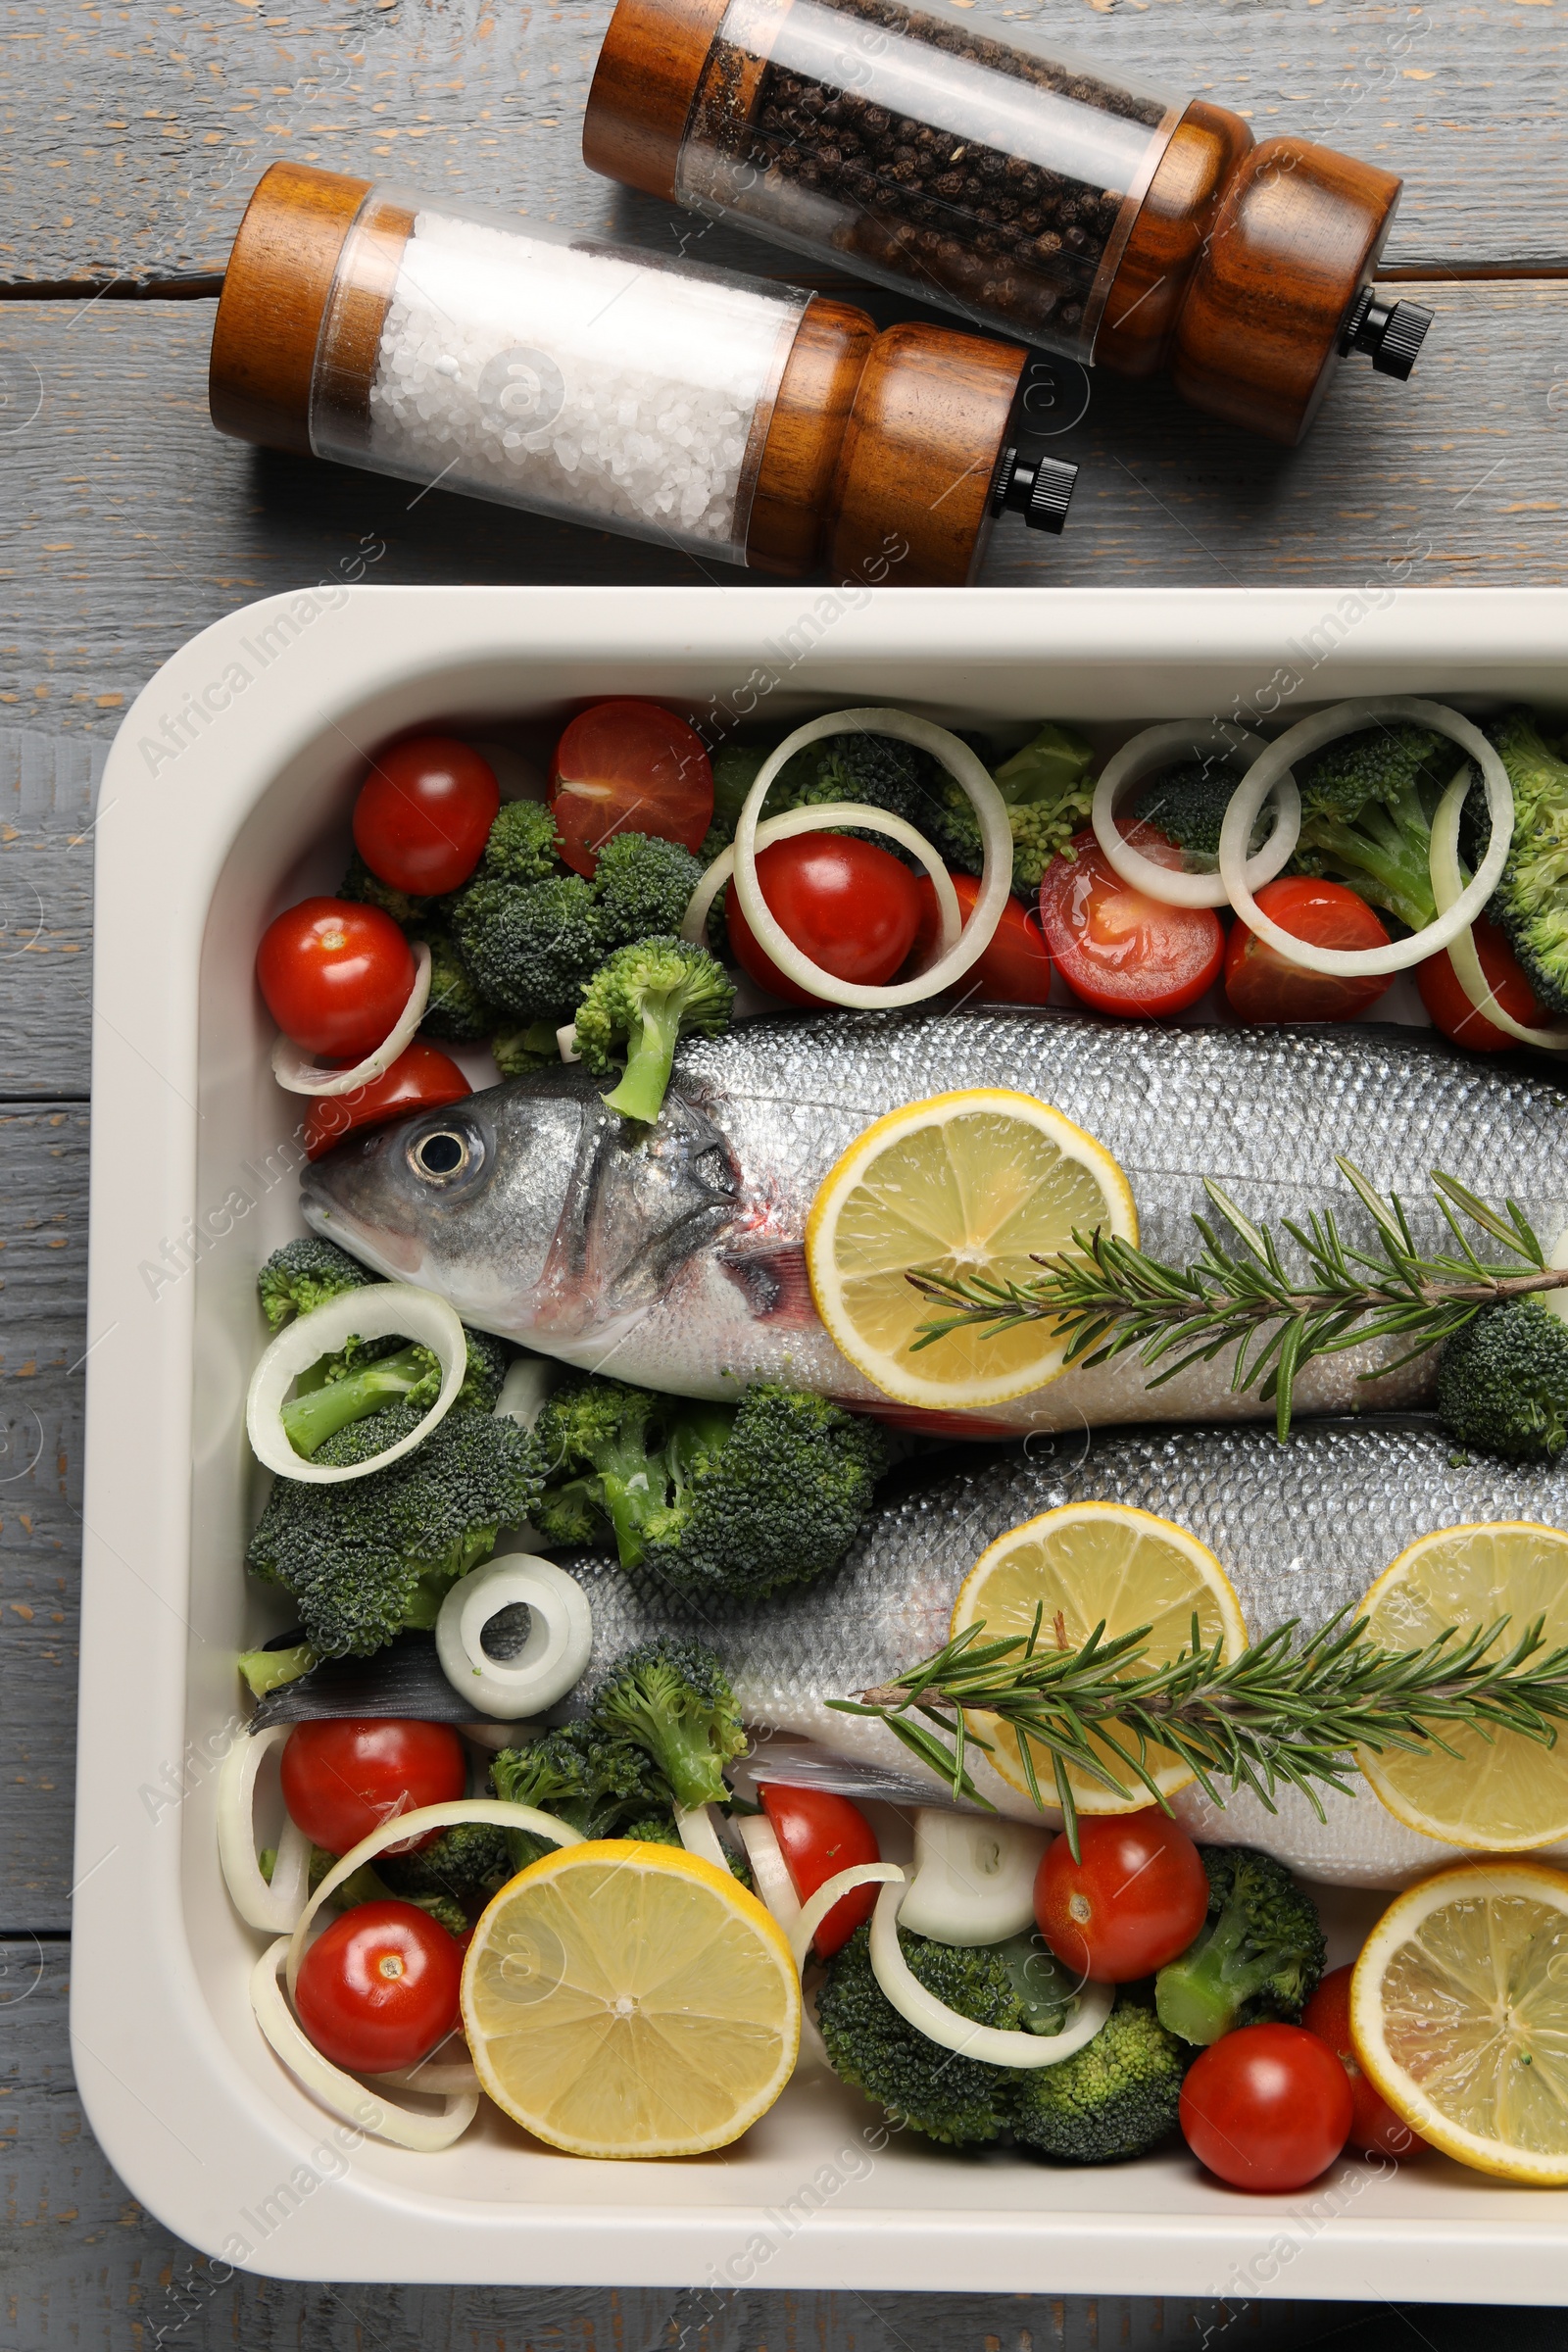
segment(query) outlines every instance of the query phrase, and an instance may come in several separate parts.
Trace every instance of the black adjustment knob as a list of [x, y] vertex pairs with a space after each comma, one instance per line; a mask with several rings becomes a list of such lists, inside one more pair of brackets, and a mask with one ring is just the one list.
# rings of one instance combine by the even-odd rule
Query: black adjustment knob
[[1005, 511], [1021, 513], [1028, 527], [1059, 535], [1063, 530], [1078, 472], [1076, 465], [1043, 456], [1030, 465], [1022, 461], [1016, 447], [1004, 449], [997, 466], [990, 494], [989, 511], [994, 517]]
[[1358, 295], [1347, 318], [1339, 347], [1343, 357], [1353, 351], [1370, 355], [1375, 370], [1407, 381], [1434, 317], [1421, 306], [1405, 301], [1386, 304], [1373, 287], [1364, 287]]

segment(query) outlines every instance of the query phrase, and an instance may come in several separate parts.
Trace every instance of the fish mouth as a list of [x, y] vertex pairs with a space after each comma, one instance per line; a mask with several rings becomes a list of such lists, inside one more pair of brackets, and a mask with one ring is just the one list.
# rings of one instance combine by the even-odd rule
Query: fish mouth
[[393, 1281], [407, 1281], [416, 1275], [423, 1254], [415, 1248], [415, 1263], [399, 1263], [391, 1251], [396, 1249], [396, 1237], [381, 1236], [381, 1246], [307, 1173], [300, 1181], [300, 1209], [306, 1223], [314, 1233], [337, 1245], [375, 1272]]

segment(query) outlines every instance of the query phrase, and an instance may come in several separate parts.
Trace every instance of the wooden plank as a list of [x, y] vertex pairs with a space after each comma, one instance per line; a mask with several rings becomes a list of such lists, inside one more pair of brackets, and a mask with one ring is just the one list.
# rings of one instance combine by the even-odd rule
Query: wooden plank
[[57, 1930], [69, 1923], [80, 1528], [80, 1471], [85, 1306], [88, 1116], [79, 1103], [0, 1109], [0, 1924], [9, 1929]]
[[[1088, 2352], [1096, 2346], [1150, 2352], [1200, 2342], [1205, 2324], [1224, 2335], [1225, 2352], [1289, 2352], [1355, 2316], [1353, 2306], [1270, 2303], [1225, 2307], [1150, 2299], [945, 2294], [755, 2293], [404, 2286], [389, 2282], [297, 2285], [212, 2266], [155, 2220], [114, 2176], [93, 2141], [73, 2086], [67, 2036], [68, 1949], [24, 1937], [0, 1941], [0, 2013], [6, 2055], [0, 2082], [0, 2197], [10, 2225], [3, 2341], [21, 2352], [148, 2352], [172, 2342], [184, 2352], [417, 2352], [421, 2346], [513, 2346], [528, 2352], [744, 2352], [814, 2343], [842, 2352]], [[1510, 2339], [1515, 2352], [1545, 2352], [1547, 2335], [1532, 2336], [1527, 2325]]]
[[[578, 229], [630, 229], [668, 249], [674, 218], [588, 175], [579, 159], [579, 122], [611, 0], [505, 10], [490, 0], [383, 0], [313, 10], [283, 0], [212, 11], [188, 4], [134, 11], [25, 0], [10, 12], [0, 62], [8, 119], [0, 151], [0, 276], [21, 282], [145, 281], [220, 269], [249, 189], [268, 161], [284, 153], [368, 176], [403, 180], [451, 200], [497, 203]], [[1037, 24], [1054, 39], [1152, 88], [1208, 95], [1247, 114], [1261, 135], [1289, 128], [1384, 165], [1409, 183], [1387, 258], [1394, 267], [1431, 270], [1568, 260], [1568, 133], [1556, 105], [1566, 46], [1562, 12], [1509, 0], [1446, 0], [1443, 6], [1377, 0], [1331, 11], [1314, 0], [1274, 0], [1274, 5], [1118, 5], [1118, 0], [1031, 0], [993, 13]], [[749, 251], [743, 240], [710, 239], [713, 258]]]
[[[36, 371], [41, 401], [3, 494], [11, 518], [0, 582], [12, 617], [0, 645], [0, 709], [61, 733], [107, 736], [144, 680], [179, 644], [222, 613], [282, 588], [362, 571], [370, 582], [755, 582], [757, 577], [654, 547], [223, 440], [211, 429], [204, 397], [209, 306], [99, 304], [79, 318], [55, 303], [0, 307], [0, 365]], [[990, 544], [988, 583], [1223, 585], [1404, 578], [1415, 584], [1559, 582], [1568, 576], [1568, 451], [1558, 411], [1568, 383], [1568, 284], [1443, 284], [1426, 293], [1437, 314], [1422, 370], [1404, 387], [1348, 365], [1315, 431], [1300, 451], [1283, 452], [1207, 421], [1166, 396], [1094, 376], [1083, 421], [1047, 445], [1085, 466], [1067, 535], [1053, 541], [1006, 517]], [[1079, 397], [1064, 373], [1066, 414]]]
[[90, 952], [93, 798], [106, 747], [13, 725], [0, 731], [0, 1099], [56, 1098], [86, 1093], [90, 1035]]

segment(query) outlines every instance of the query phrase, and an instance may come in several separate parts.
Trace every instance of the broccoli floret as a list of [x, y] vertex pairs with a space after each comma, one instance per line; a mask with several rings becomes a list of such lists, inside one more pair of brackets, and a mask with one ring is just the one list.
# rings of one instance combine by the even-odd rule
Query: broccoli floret
[[811, 1581], [839, 1565], [870, 1507], [875, 1483], [887, 1466], [887, 1441], [877, 1425], [810, 1393], [759, 1383], [735, 1406], [665, 1398], [602, 1377], [586, 1376], [558, 1387], [543, 1408], [536, 1428], [547, 1484], [532, 1522], [553, 1544], [582, 1545], [612, 1534], [622, 1567], [644, 1571], [688, 1599], [754, 1601], [786, 1585]]
[[736, 990], [709, 951], [671, 936], [654, 936], [618, 950], [594, 976], [583, 995], [576, 1015], [576, 1045], [584, 1063], [597, 1075], [608, 1075], [623, 1060], [623, 1076], [603, 1101], [625, 1117], [656, 1124], [667, 1090], [676, 1043], [682, 1034], [716, 1035], [728, 1024]]
[[[510, 1419], [479, 1411], [453, 1411], [411, 1455], [356, 1480], [323, 1486], [277, 1480], [248, 1548], [248, 1563], [255, 1572], [288, 1591], [297, 1602], [308, 1642], [322, 1655], [371, 1655], [407, 1626], [430, 1628], [452, 1581], [491, 1553], [499, 1528], [527, 1520], [541, 1484], [535, 1443]], [[422, 1415], [401, 1402], [341, 1429], [321, 1446], [315, 1459], [333, 1465], [369, 1460], [415, 1429]]]
[[[579, 1721], [547, 1734], [523, 1747], [499, 1751], [491, 1763], [491, 1782], [497, 1795], [508, 1801], [530, 1805], [554, 1815], [591, 1839], [629, 1835], [652, 1838], [658, 1834], [648, 1823], [667, 1824], [671, 1836], [666, 1841], [677, 1842], [669, 1783], [650, 1750], [633, 1739], [606, 1733], [590, 1721]], [[514, 1867], [521, 1869], [550, 1849], [549, 1842], [524, 1830], [505, 1832]]]
[[[1019, 2072], [962, 2056], [935, 2042], [906, 2022], [882, 1992], [871, 1967], [868, 1927], [860, 1927], [831, 1961], [817, 2000], [818, 2020], [830, 2063], [841, 2079], [880, 2102], [892, 2118], [937, 2140], [959, 2146], [995, 2140], [1008, 2123]], [[903, 1954], [916, 1979], [948, 2006], [979, 2024], [1013, 2031], [1027, 2030], [1027, 2018], [997, 1947], [953, 1947], [901, 1932]]]
[[[1568, 765], [1548, 748], [1531, 711], [1518, 709], [1486, 728], [1508, 772], [1514, 799], [1514, 828], [1507, 860], [1488, 912], [1501, 927], [1540, 1004], [1555, 1013], [1568, 1012]], [[1485, 796], [1474, 783], [1464, 808], [1471, 864], [1479, 864], [1486, 834]]]
[[[382, 1869], [368, 1861], [344, 1880], [327, 1899], [341, 1911], [371, 1902], [402, 1901], [424, 1912], [459, 1939], [466, 1936], [470, 1923], [463, 1904], [449, 1891], [434, 1887], [405, 1893], [381, 1873], [392, 1857], [382, 1856]], [[327, 1849], [313, 1844], [309, 1865], [308, 1880], [310, 1892], [315, 1893], [339, 1859]], [[270, 1884], [275, 1864], [275, 1849], [268, 1849], [258, 1859]]]
[[647, 1815], [626, 1824], [617, 1832], [618, 1836], [632, 1841], [663, 1844], [677, 1846], [682, 1843], [678, 1827], [672, 1813], [662, 1814], [656, 1813]]
[[1321, 1977], [1327, 1948], [1313, 1900], [1279, 1862], [1261, 1851], [1237, 1847], [1200, 1849], [1209, 1888], [1207, 1920], [1190, 1947], [1156, 1974], [1155, 2002], [1159, 2023], [1188, 2042], [1207, 2046], [1236, 2027], [1267, 2020], [1297, 2021]]
[[236, 1661], [238, 1670], [253, 1695], [259, 1700], [309, 1672], [319, 1662], [318, 1652], [308, 1643], [298, 1643], [279, 1648], [262, 1648], [240, 1654]]
[[545, 804], [525, 799], [503, 804], [494, 821], [476, 872], [487, 878], [517, 885], [531, 884], [559, 872], [559, 838], [553, 813]]
[[[309, 1385], [282, 1406], [280, 1418], [293, 1449], [306, 1458], [314, 1457], [323, 1443], [337, 1431], [396, 1403], [405, 1403], [422, 1415], [435, 1403], [443, 1380], [439, 1359], [427, 1347], [415, 1343], [399, 1346], [394, 1338], [391, 1352], [382, 1352], [382, 1343], [366, 1344], [352, 1337], [343, 1349], [308, 1374]], [[505, 1344], [496, 1337], [465, 1328], [467, 1366], [451, 1409], [494, 1410], [511, 1355]]]
[[1556, 1460], [1568, 1443], [1568, 1325], [1538, 1298], [1526, 1295], [1486, 1307], [1445, 1343], [1439, 1361], [1436, 1408], [1445, 1426], [1461, 1444], [1491, 1453], [1523, 1460]]
[[356, 851], [336, 894], [344, 901], [377, 906], [402, 927], [407, 928], [422, 919], [432, 903], [429, 899], [406, 893], [383, 881], [370, 870]]
[[[1072, 731], [1047, 724], [1034, 739], [996, 770], [995, 779], [1005, 801], [1013, 842], [1012, 889], [1024, 897], [1036, 890], [1051, 860], [1063, 852], [1088, 819], [1093, 806], [1093, 785], [1086, 772], [1093, 760], [1092, 746]], [[979, 825], [971, 802], [955, 779], [945, 778], [941, 787], [942, 807], [933, 837], [951, 865], [977, 877], [983, 869], [983, 852]]]
[[311, 1235], [283, 1245], [268, 1258], [258, 1273], [258, 1293], [270, 1328], [275, 1332], [296, 1315], [311, 1312], [344, 1291], [365, 1287], [381, 1279], [335, 1245]]
[[490, 1040], [490, 1049], [504, 1079], [512, 1079], [550, 1066], [561, 1066], [558, 1027], [546, 1020], [498, 1031]]
[[598, 853], [593, 886], [599, 912], [604, 954], [649, 937], [678, 933], [702, 873], [701, 861], [681, 846], [660, 837], [622, 831], [605, 843]]
[[1192, 2052], [1150, 2009], [1121, 1993], [1106, 2023], [1084, 2047], [1057, 2065], [1019, 2073], [1011, 2120], [1015, 2139], [1035, 2152], [1071, 2164], [1102, 2164], [1133, 2159], [1160, 2145], [1177, 2128], [1182, 2081]]
[[376, 1866], [394, 1895], [412, 1901], [437, 1896], [457, 1905], [484, 1902], [514, 1874], [503, 1829], [471, 1821], [446, 1827], [411, 1854], [383, 1853]]
[[710, 829], [698, 853], [699, 862], [706, 867], [732, 842], [743, 805], [768, 753], [764, 748], [725, 743], [710, 756], [713, 781], [713, 814]]
[[446, 1041], [474, 1043], [485, 1039], [497, 1024], [497, 1007], [486, 999], [450, 932], [436, 924], [416, 924], [408, 932], [412, 942], [423, 942], [431, 953], [431, 983], [420, 1029]]
[[1298, 778], [1301, 794], [1301, 828], [1292, 870], [1337, 879], [1415, 932], [1436, 918], [1430, 872], [1431, 821], [1438, 794], [1428, 771], [1445, 739], [1418, 725], [1400, 721], [1393, 726], [1373, 726], [1343, 738], [1303, 764]]
[[678, 1806], [686, 1808], [727, 1799], [729, 1791], [722, 1776], [722, 1764], [745, 1751], [748, 1743], [732, 1690], [716, 1656], [700, 1643], [670, 1638], [642, 1644], [625, 1654], [596, 1691], [588, 1721], [606, 1739], [630, 1740], [654, 1759]]
[[[1183, 851], [1190, 866], [1199, 871], [1217, 871], [1219, 843], [1224, 815], [1237, 788], [1238, 774], [1217, 755], [1195, 762], [1175, 765], [1151, 778], [1138, 793], [1134, 811], [1139, 821], [1150, 824]], [[1250, 848], [1260, 844], [1269, 820], [1260, 815], [1253, 829]]]
[[452, 918], [455, 937], [482, 994], [494, 1004], [524, 1020], [563, 1024], [611, 943], [606, 938], [595, 887], [578, 875], [568, 874], [520, 886], [484, 876], [469, 885], [453, 903]]

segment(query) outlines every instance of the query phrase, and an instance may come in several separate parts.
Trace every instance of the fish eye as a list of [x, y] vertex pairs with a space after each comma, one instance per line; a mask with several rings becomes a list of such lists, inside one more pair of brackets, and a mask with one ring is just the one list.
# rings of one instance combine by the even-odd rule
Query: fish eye
[[408, 1162], [415, 1175], [426, 1183], [438, 1186], [449, 1185], [478, 1163], [483, 1154], [479, 1138], [466, 1127], [450, 1124], [427, 1129], [410, 1142], [407, 1151]]

